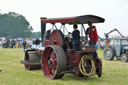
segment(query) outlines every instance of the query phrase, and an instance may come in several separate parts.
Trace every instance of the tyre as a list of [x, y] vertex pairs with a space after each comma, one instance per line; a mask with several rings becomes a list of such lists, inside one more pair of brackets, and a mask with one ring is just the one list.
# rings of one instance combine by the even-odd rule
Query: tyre
[[128, 55], [126, 54], [122, 54], [121, 57], [121, 61], [123, 62], [127, 62], [128, 60]]
[[108, 47], [104, 49], [104, 53], [103, 53], [105, 61], [106, 60], [113, 60], [114, 58], [115, 52], [114, 54], [114, 49], [110, 47]]

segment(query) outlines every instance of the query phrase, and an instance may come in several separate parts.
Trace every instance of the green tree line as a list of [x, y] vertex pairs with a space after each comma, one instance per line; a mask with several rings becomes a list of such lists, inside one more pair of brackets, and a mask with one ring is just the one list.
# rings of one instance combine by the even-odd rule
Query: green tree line
[[29, 22], [28, 22], [24, 16], [14, 12], [8, 12], [10, 13], [1, 14], [0, 12], [0, 37], [10, 37], [14, 38], [23, 37], [23, 38], [28, 37], [40, 37], [39, 34], [40, 36], [40, 32], [35, 33], [37, 32], [32, 33], [33, 29]]

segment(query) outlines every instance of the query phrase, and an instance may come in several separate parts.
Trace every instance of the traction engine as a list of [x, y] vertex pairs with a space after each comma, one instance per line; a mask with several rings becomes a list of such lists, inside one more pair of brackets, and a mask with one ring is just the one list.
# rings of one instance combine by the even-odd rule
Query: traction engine
[[[27, 70], [42, 69], [44, 76], [45, 76], [51, 79], [56, 79], [61, 78], [63, 77], [65, 73], [71, 73], [80, 77], [82, 77], [87, 76], [85, 77], [93, 76], [96, 74], [99, 76], [97, 77], [101, 77], [102, 73], [102, 62], [98, 57], [95, 59], [93, 59], [94, 53], [96, 50], [95, 46], [87, 46], [81, 43], [80, 48], [79, 46], [80, 50], [79, 51], [75, 51], [75, 50], [70, 48], [69, 45], [69, 41], [68, 39], [60, 29], [62, 28], [64, 29], [65, 28], [65, 24], [71, 24], [69, 25], [77, 24], [81, 24], [83, 31], [85, 31], [84, 25], [82, 24], [86, 24], [89, 20], [90, 21], [93, 23], [97, 23], [104, 22], [104, 19], [100, 17], [92, 15], [83, 15], [85, 16], [81, 16], [66, 18], [55, 18], [49, 19], [45, 18], [41, 18], [41, 31], [42, 43], [43, 41], [42, 47], [37, 48], [33, 48], [26, 50], [25, 55], [24, 61], [21, 61], [21, 63], [25, 65], [25, 67]], [[47, 23], [51, 23], [53, 26], [53, 30], [50, 35], [50, 37], [48, 40], [44, 39], [45, 35], [44, 34], [46, 29], [46, 25]], [[62, 25], [59, 30], [56, 26], [56, 23], [61, 23]], [[82, 39], [86, 39], [83, 37], [82, 37]], [[85, 40], [81, 40], [83, 41]]]

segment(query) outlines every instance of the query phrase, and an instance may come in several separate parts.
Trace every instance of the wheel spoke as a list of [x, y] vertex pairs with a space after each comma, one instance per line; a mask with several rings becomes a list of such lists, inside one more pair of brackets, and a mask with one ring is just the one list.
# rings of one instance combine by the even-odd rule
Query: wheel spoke
[[52, 65], [48, 65], [48, 74], [51, 74]]
[[57, 62], [56, 59], [56, 55], [54, 51], [53, 51], [49, 54], [48, 67], [48, 71], [49, 69], [48, 74], [54, 75], [56, 71]]
[[52, 51], [50, 56], [50, 60], [53, 66], [56, 67], [57, 64], [56, 59], [56, 55], [54, 51]]
[[52, 74], [55, 74], [56, 72], [56, 67], [53, 67], [52, 70]]
[[53, 54], [54, 57], [52, 58], [56, 58], [56, 55], [54, 51]]
[[52, 58], [53, 58], [51, 54], [49, 57]]
[[55, 66], [57, 65], [56, 58], [52, 60], [54, 61], [52, 62], [54, 67]]
[[52, 65], [48, 65], [48, 69], [51, 69]]

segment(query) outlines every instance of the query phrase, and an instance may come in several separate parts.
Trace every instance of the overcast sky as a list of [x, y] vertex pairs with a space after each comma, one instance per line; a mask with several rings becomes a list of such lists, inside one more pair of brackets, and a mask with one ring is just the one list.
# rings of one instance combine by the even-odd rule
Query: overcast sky
[[128, 35], [128, 0], [0, 0], [0, 5], [1, 13], [6, 13], [10, 11], [16, 12], [20, 14], [21, 14], [26, 17], [26, 18], [30, 23], [34, 29], [34, 31], [40, 31], [40, 17], [46, 17], [50, 18], [57, 17], [65, 17], [74, 16], [85, 15], [90, 14], [100, 16], [106, 19], [105, 23], [99, 24], [95, 24], [97, 27], [98, 34], [101, 36], [104, 36], [104, 33], [109, 31], [112, 29], [117, 28], [122, 34], [127, 35]]

